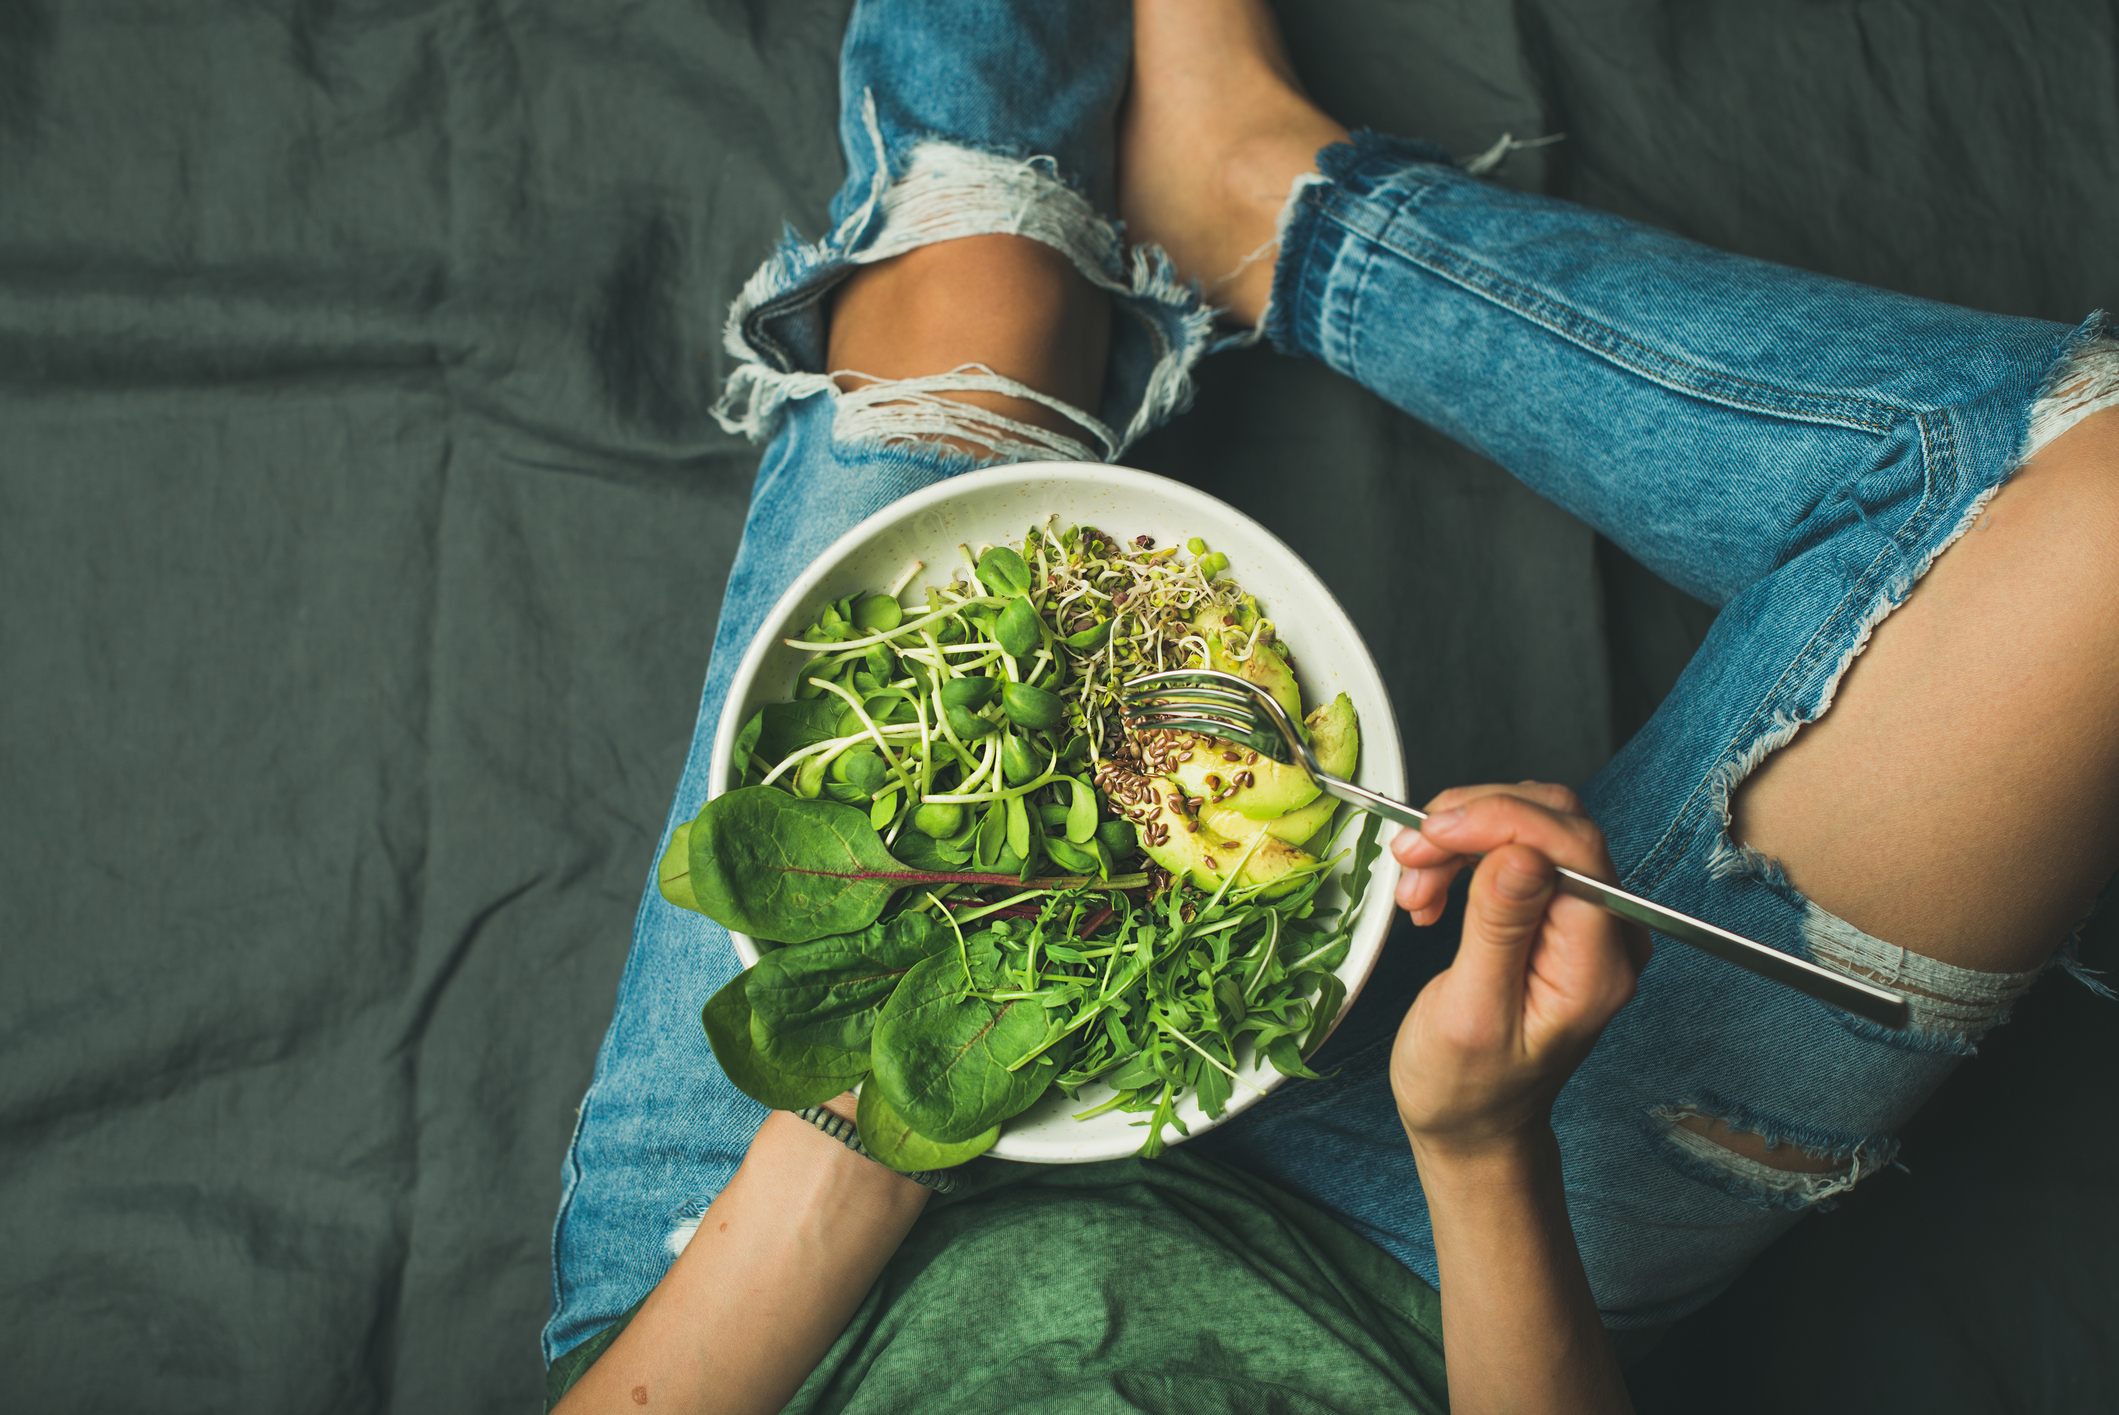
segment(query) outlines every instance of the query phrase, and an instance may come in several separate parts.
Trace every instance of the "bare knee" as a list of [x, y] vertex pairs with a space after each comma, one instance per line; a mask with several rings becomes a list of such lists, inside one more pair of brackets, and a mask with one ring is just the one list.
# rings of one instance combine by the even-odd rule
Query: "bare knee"
[[[833, 292], [828, 361], [843, 392], [920, 379], [926, 385], [962, 369], [977, 368], [986, 375], [939, 386], [933, 395], [1069, 438], [1083, 437], [1086, 424], [1059, 408], [1093, 410], [1101, 390], [1109, 334], [1110, 302], [1062, 253], [1036, 240], [1012, 235], [981, 235], [930, 244], [856, 271]], [[990, 440], [975, 436], [938, 439], [975, 453], [990, 451]], [[1001, 390], [1015, 383], [1052, 399], [1052, 403]]]
[[2041, 964], [2077, 924], [2119, 862], [2119, 612], [2119, 411], [2106, 409], [2061, 436], [1994, 497], [1979, 523], [1938, 559], [1904, 604], [1885, 619], [1840, 684], [1830, 710], [1764, 763], [1732, 796], [1732, 835], [1779, 863], [1797, 890], [1861, 931], [1958, 968], [2011, 972]]

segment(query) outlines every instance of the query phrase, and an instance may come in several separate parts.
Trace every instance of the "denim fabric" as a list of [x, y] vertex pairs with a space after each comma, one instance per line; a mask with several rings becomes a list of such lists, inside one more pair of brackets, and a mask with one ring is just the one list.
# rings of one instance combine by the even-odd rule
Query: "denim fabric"
[[[1185, 402], [1188, 370], [1204, 349], [1211, 318], [1159, 256], [1123, 259], [1116, 230], [1086, 199], [1111, 202], [1113, 123], [1130, 61], [1130, 6], [1119, 0], [1056, 7], [1028, 0], [865, 0], [854, 11], [842, 56], [842, 121], [849, 175], [832, 208], [834, 232], [813, 246], [791, 238], [749, 283], [730, 312], [729, 339], [740, 361], [722, 410], [725, 424], [770, 438], [725, 596], [689, 755], [661, 839], [703, 805], [711, 746], [729, 682], [749, 642], [784, 589], [839, 536], [882, 507], [936, 480], [994, 461], [852, 424], [824, 366], [823, 296], [858, 264], [932, 240], [998, 230], [1033, 235], [1063, 251], [1119, 304], [1104, 412], [1116, 428], [1107, 455]], [[649, 871], [617, 1002], [562, 1172], [563, 1194], [554, 1236], [553, 1313], [542, 1338], [547, 1362], [607, 1325], [655, 1284], [674, 1258], [671, 1237], [697, 1216], [733, 1173], [766, 1111], [732, 1086], [714, 1063], [698, 1017], [703, 1003], [739, 969], [724, 929], [662, 899]], [[950, 210], [920, 207], [920, 193], [939, 185]]]
[[[830, 206], [833, 231], [812, 245], [790, 233], [778, 255], [753, 277], [729, 313], [728, 348], [739, 360], [716, 415], [729, 430], [770, 437], [786, 401], [829, 394], [824, 298], [853, 268], [938, 240], [993, 233], [1021, 234], [1050, 244], [1114, 299], [1115, 310], [1103, 397], [1088, 419], [1101, 444], [996, 445], [1005, 460], [1109, 458], [1190, 402], [1189, 369], [1209, 345], [1212, 318], [1158, 250], [1126, 251], [1113, 221], [1115, 123], [1131, 57], [1131, 11], [1125, 0], [1049, 6], [1028, 0], [866, 0], [855, 8], [842, 50], [840, 130], [849, 176]], [[855, 441], [871, 432], [841, 414], [840, 436]]]
[[[1659, 712], [1582, 791], [1628, 887], [1805, 956], [1821, 919], [1773, 867], [1727, 839], [1727, 795], [1761, 757], [1819, 714], [1866, 636], [2016, 467], [2031, 407], [2066, 354], [2104, 329], [2101, 315], [2079, 329], [1947, 307], [1710, 250], [1638, 224], [1473, 180], [1421, 145], [1364, 135], [1319, 155], [1326, 181], [1298, 192], [1276, 274], [1268, 334], [1282, 350], [1318, 358], [1503, 465], [1677, 585], [1723, 607], [1705, 644]], [[1806, 1208], [1892, 1157], [1895, 1131], [1973, 1046], [1971, 1037], [1928, 1028], [1893, 1034], [1664, 940], [1638, 990], [1562, 1095], [1555, 1112], [1575, 1233], [1608, 1326], [1659, 1326], [1703, 1305]], [[1349, 1060], [1330, 1087], [1290, 1088], [1207, 1141], [1336, 1211], [1433, 1282], [1432, 1234], [1390, 1096], [1384, 1044]], [[1683, 1114], [1702, 1114], [1851, 1163], [1848, 1176], [1790, 1191], [1673, 1128]]]
[[[1938, 306], [1719, 253], [1611, 217], [1473, 181], [1428, 147], [1366, 137], [1320, 155], [1326, 179], [1296, 194], [1277, 270], [1268, 333], [1282, 350], [1318, 358], [1501, 463], [1685, 589], [1726, 606], [1705, 647], [1654, 720], [1584, 790], [1628, 885], [1799, 954], [1816, 913], [1769, 866], [1726, 840], [1726, 795], [1759, 758], [1824, 708], [1852, 653], [2015, 465], [2030, 405], [2071, 339], [2065, 328]], [[732, 424], [772, 437], [731, 581], [671, 825], [697, 812], [726, 682], [769, 605], [832, 539], [889, 501], [980, 460], [847, 428], [822, 367], [821, 294], [857, 260], [937, 236], [892, 229], [883, 184], [912, 167], [922, 141], [1013, 159], [1045, 153], [1075, 190], [1108, 195], [1108, 120], [1124, 71], [1124, 6], [1098, 20], [1057, 18], [1022, 3], [858, 8], [843, 71], [850, 174], [826, 242], [783, 249], [754, 280], [732, 316]], [[1890, 1158], [1893, 1132], [1973, 1045], [1967, 1037], [1920, 1031], [1894, 1037], [1667, 941], [1556, 1109], [1573, 1223], [1600, 1307], [1614, 1329], [1651, 1329], [1700, 1306], [1833, 1184], [1789, 1193], [1676, 1137], [1675, 1118], [1696, 1111], [1851, 1162], [1842, 1186]], [[547, 1359], [583, 1340], [647, 1292], [671, 1261], [670, 1236], [725, 1184], [764, 1113], [720, 1076], [699, 1029], [698, 1008], [737, 968], [725, 931], [662, 900], [649, 877], [620, 994], [564, 1170]], [[1427, 1213], [1387, 1086], [1390, 1014], [1443, 959], [1431, 937], [1400, 956], [1332, 1045], [1333, 1080], [1290, 1086], [1200, 1142], [1330, 1209], [1432, 1283], [1437, 1276]], [[1207, 340], [1200, 308], [1151, 260], [1126, 277], [1101, 235], [1074, 218], [1011, 228], [1090, 252], [1122, 308], [1104, 420], [1133, 436], [1182, 405], [1184, 372]], [[1057, 179], [1030, 203], [1047, 214], [1063, 204]]]

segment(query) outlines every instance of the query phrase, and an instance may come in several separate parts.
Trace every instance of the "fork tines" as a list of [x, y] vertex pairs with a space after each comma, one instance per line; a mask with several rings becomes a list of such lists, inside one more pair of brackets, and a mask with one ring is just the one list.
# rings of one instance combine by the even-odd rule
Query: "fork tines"
[[1277, 758], [1282, 748], [1279, 731], [1263, 704], [1259, 690], [1244, 680], [1208, 670], [1179, 670], [1132, 679], [1123, 689], [1122, 708], [1130, 726], [1138, 730], [1187, 730], [1248, 745]]

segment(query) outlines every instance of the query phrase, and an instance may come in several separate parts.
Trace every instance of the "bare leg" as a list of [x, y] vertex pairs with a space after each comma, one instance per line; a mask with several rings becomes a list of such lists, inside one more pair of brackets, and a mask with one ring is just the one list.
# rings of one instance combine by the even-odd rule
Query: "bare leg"
[[[1824, 908], [1869, 934], [1960, 967], [1989, 971], [2027, 970], [2050, 955], [2119, 864], [2119, 573], [2119, 411], [2107, 410], [2064, 434], [1996, 496], [1980, 526], [1943, 554], [1906, 603], [1882, 623], [1827, 714], [1764, 764], [1735, 796], [1735, 836], [1780, 861], [1793, 883]], [[1212, 285], [1273, 237], [1274, 220], [1294, 178], [1312, 169], [1315, 150], [1345, 134], [1297, 88], [1261, 0], [1140, 0], [1136, 23], [1136, 83], [1121, 134], [1121, 208], [1135, 234], [1169, 248], [1184, 273]], [[1268, 261], [1246, 267], [1216, 293], [1234, 319], [1255, 321], [1270, 289]]]
[[[1996, 496], [1983, 523], [1941, 556], [1906, 604], [1886, 619], [1841, 686], [1832, 710], [1764, 764], [1735, 796], [1735, 837], [1774, 857], [1815, 904], [1864, 932], [1953, 966], [1989, 972], [2024, 972], [2048, 958], [2119, 863], [2119, 580], [2119, 412], [2107, 411], [2065, 434]], [[1121, 208], [1136, 236], [1165, 244], [1184, 273], [1210, 286], [1235, 319], [1255, 323], [1271, 287], [1266, 261], [1225, 278], [1267, 242], [1291, 182], [1312, 168], [1315, 150], [1344, 133], [1303, 96], [1289, 74], [1270, 15], [1258, 0], [1138, 0], [1135, 84], [1121, 138]], [[1778, 1168], [1822, 1171], [1842, 1166], [1696, 1116], [1684, 1124], [1740, 1154]], [[1438, 915], [1449, 871], [1412, 871], [1401, 884], [1400, 899], [1420, 917]]]
[[1792, 882], [1825, 909], [1876, 937], [1962, 968], [2007, 972], [2037, 967], [2075, 925], [2119, 863], [2119, 511], [2119, 410], [2105, 410], [2062, 435], [1994, 497], [1982, 522], [1940, 557], [1906, 602], [1888, 617], [1843, 680], [1829, 712], [1765, 762], [1733, 799], [1735, 837], [1780, 861]]
[[[1087, 411], [1097, 408], [1109, 338], [1110, 300], [1053, 248], [1022, 236], [986, 235], [935, 243], [857, 271], [834, 292], [828, 359], [844, 387], [944, 373], [974, 363]], [[982, 391], [960, 391], [943, 395], [1042, 428], [1079, 438], [1084, 431], [1053, 409], [1029, 399]]]

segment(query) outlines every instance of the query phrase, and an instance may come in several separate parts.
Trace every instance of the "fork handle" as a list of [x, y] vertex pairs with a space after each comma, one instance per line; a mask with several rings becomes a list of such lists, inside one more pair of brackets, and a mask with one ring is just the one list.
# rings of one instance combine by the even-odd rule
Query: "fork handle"
[[[1559, 889], [1772, 981], [1891, 1029], [1904, 1029], [1910, 1020], [1904, 995], [1833, 971], [1657, 903], [1642, 896], [1559, 866]], [[1425, 813], [1326, 773], [1315, 773], [1315, 780], [1329, 795], [1417, 830], [1425, 819]]]

